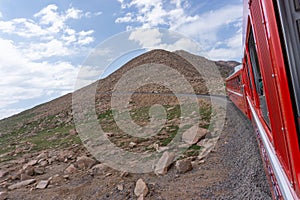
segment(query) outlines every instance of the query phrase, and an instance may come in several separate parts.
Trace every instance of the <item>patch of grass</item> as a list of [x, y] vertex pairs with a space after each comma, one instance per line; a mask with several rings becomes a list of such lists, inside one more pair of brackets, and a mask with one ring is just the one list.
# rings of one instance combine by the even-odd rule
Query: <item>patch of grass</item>
[[[31, 134], [30, 136], [24, 135], [29, 130], [33, 130], [32, 127], [36, 127], [34, 122], [23, 126], [23, 128], [14, 131], [1, 137], [0, 138], [0, 155], [4, 154], [9, 153], [9, 154], [0, 158], [1, 162], [10, 160], [21, 156], [29, 151], [34, 152], [47, 149], [56, 148], [61, 148], [69, 146], [73, 144], [82, 144], [80, 137], [77, 135], [69, 135], [69, 131], [75, 127], [71, 126], [66, 126], [62, 125], [54, 129], [41, 131], [35, 134]], [[17, 155], [12, 156], [17, 149], [22, 150], [16, 154]], [[21, 151], [25, 149], [23, 148], [27, 149], [25, 151]]]
[[26, 141], [31, 143], [35, 145], [34, 146], [31, 151], [38, 151], [51, 148], [55, 148], [57, 147], [62, 148], [68, 146], [72, 144], [80, 144], [81, 142], [80, 137], [77, 135], [69, 135], [69, 131], [75, 127], [69, 126], [62, 126], [55, 129], [55, 132], [49, 131], [42, 131], [38, 133], [34, 136], [30, 138], [26, 139]]
[[211, 124], [206, 124], [198, 126], [201, 128], [208, 129], [210, 125]]
[[202, 120], [209, 122], [211, 118], [212, 114], [212, 109], [211, 105], [207, 103], [208, 104], [201, 104], [201, 107], [199, 109], [199, 113], [201, 117]]
[[167, 146], [173, 139], [176, 135], [179, 128], [178, 126], [169, 126], [170, 128], [168, 132], [167, 130], [168, 134], [168, 137], [164, 139], [161, 141], [160, 142], [160, 146]]
[[132, 116], [133, 121], [138, 122], [150, 122], [149, 109], [151, 108], [148, 106], [145, 107], [137, 108], [131, 110], [130, 112], [131, 118]]
[[106, 110], [108, 111], [99, 114], [98, 117], [99, 120], [103, 120], [104, 119], [108, 120], [113, 119], [113, 115], [112, 110]]
[[197, 145], [193, 145], [188, 148], [190, 150], [200, 150], [201, 148], [202, 147]]
[[[173, 118], [178, 118], [182, 115], [181, 114], [180, 106], [178, 105], [174, 106], [165, 106], [168, 111], [167, 112], [167, 119], [170, 120], [175, 119]], [[169, 109], [173, 107], [174, 107], [173, 109]]]
[[197, 150], [189, 150], [185, 152], [185, 155], [189, 157], [194, 156], [198, 156], [199, 155], [199, 151]]
[[203, 147], [199, 146], [195, 144], [191, 146], [184, 152], [184, 155], [187, 157], [195, 156], [198, 156], [200, 151]]
[[121, 142], [120, 145], [121, 147], [125, 145], [126, 143], [125, 142]]

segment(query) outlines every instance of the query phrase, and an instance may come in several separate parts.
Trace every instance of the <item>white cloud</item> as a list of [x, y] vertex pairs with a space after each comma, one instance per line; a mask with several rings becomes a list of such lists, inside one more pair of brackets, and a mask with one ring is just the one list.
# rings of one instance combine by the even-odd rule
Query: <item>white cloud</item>
[[1, 53], [0, 62], [0, 75], [1, 79], [0, 84], [0, 108], [3, 108], [14, 103], [27, 99], [31, 99], [43, 96], [50, 91], [64, 93], [72, 91], [74, 86], [76, 76], [79, 68], [67, 62], [47, 63], [49, 62], [34, 62], [26, 58], [22, 52], [16, 48], [12, 41], [0, 39], [0, 49]]
[[100, 12], [90, 13], [92, 12], [87, 12], [83, 15], [87, 18], [90, 18], [94, 16], [96, 17], [102, 15], [103, 12], [99, 11]]
[[224, 26], [229, 25], [229, 24], [234, 22], [239, 23], [242, 19], [242, 7], [238, 5], [234, 5], [232, 6], [228, 6], [215, 10], [207, 12], [201, 15], [199, 15], [198, 19], [192, 22], [183, 24], [176, 29], [178, 31], [198, 39], [201, 41], [216, 42], [218, 38], [218, 35]]
[[95, 32], [92, 30], [88, 30], [90, 31], [81, 31], [77, 34], [79, 35], [78, 40], [78, 44], [82, 45], [86, 45], [89, 44], [94, 41], [94, 39], [91, 35]]
[[160, 45], [162, 41], [161, 42], [162, 35], [159, 31], [159, 29], [138, 29], [133, 31], [132, 31], [129, 37], [129, 40], [132, 40], [138, 42], [141, 47], [145, 48], [154, 47]]
[[242, 45], [242, 35], [241, 30], [238, 30], [234, 36], [222, 42], [220, 42], [218, 47], [215, 47], [211, 49], [207, 52], [207, 56], [212, 59], [215, 60], [224, 60], [225, 57], [227, 61], [228, 60], [232, 60], [237, 58], [241, 58], [243, 52]]
[[[184, 50], [189, 51], [194, 53], [198, 53], [202, 51], [200, 48], [195, 42], [188, 38], [171, 31], [162, 30], [158, 29], [137, 29], [132, 31], [128, 39], [137, 42], [141, 47], [142, 48], [155, 48], [169, 50], [167, 51]], [[172, 41], [167, 41], [168, 39]]]
[[15, 26], [14, 26], [13, 22], [9, 21], [0, 21], [0, 30], [4, 32], [5, 33], [9, 33], [14, 31], [15, 30]]
[[40, 11], [38, 13], [34, 14], [34, 17], [39, 18], [39, 23], [42, 25], [48, 25], [47, 30], [53, 33], [57, 33], [61, 31], [62, 28], [63, 30], [65, 17], [64, 16], [60, 16], [58, 12], [57, 11], [58, 7], [56, 5], [52, 4], [44, 8]]
[[189, 16], [185, 13], [184, 8], [188, 7], [188, 2], [184, 0], [173, 0], [170, 2], [165, 2], [162, 0], [135, 0], [128, 3], [122, 0], [117, 0], [120, 2], [123, 9], [135, 7], [138, 11], [135, 13], [126, 13], [125, 16], [117, 18], [115, 21], [117, 23], [127, 23], [131, 22], [136, 23], [140, 23], [142, 28], [151, 28], [162, 25], [167, 25], [174, 28], [179, 26], [183, 23], [191, 22], [197, 19], [197, 16]]
[[[69, 26], [67, 20], [70, 19], [77, 20], [83, 17], [84, 13], [83, 11], [72, 7], [64, 11], [60, 11], [56, 5], [52, 4], [42, 9], [34, 15], [34, 19], [18, 18], [7, 21], [0, 21], [0, 32], [12, 35], [16, 35], [22, 38], [31, 39], [30, 43], [24, 42], [20, 42], [17, 44], [17, 48], [22, 50], [26, 58], [34, 60], [47, 58], [55, 56], [61, 57], [79, 54], [82, 47], [88, 45], [94, 41], [94, 30], [81, 31], [77, 31]], [[97, 15], [100, 14], [98, 11]]]
[[43, 58], [47, 58], [55, 56], [64, 57], [62, 56], [74, 55], [76, 52], [71, 49], [66, 47], [63, 41], [58, 40], [56, 39], [51, 40], [51, 41], [43, 43], [34, 43], [29, 45], [28, 49], [23, 48], [24, 55], [28, 58], [32, 60], [38, 60]]
[[129, 12], [130, 13], [125, 13], [127, 14], [123, 17], [118, 18], [114, 21], [117, 23], [127, 23], [132, 21], [133, 20], [132, 17], [133, 19], [133, 14]]
[[82, 45], [86, 45], [91, 43], [95, 40], [94, 39], [93, 37], [82, 37], [84, 38], [79, 38], [78, 40], [78, 44]]
[[[239, 59], [242, 55], [241, 46], [242, 44], [240, 38], [241, 33], [239, 31], [242, 26], [242, 4], [236, 5], [228, 5], [215, 10], [207, 10], [201, 13], [194, 15], [190, 14], [189, 9], [193, 9], [187, 0], [172, 0], [168, 2], [161, 0], [135, 0], [130, 2], [123, 0], [118, 0], [121, 4], [121, 8], [126, 11], [124, 15], [119, 17], [114, 21], [117, 23], [135, 23], [137, 27], [146, 28], [152, 28], [164, 26], [171, 30], [181, 33], [191, 38], [199, 43], [208, 56], [212, 59]], [[131, 12], [133, 7], [138, 10], [136, 13]], [[127, 29], [132, 29], [132, 25], [129, 25]], [[148, 40], [141, 37], [140, 40]], [[229, 30], [225, 32], [224, 30]]]
[[[42, 9], [34, 15], [32, 19], [26, 18], [17, 18], [5, 21], [0, 16], [0, 78], [0, 112], [1, 110], [0, 119], [6, 117], [22, 110], [22, 108], [12, 109], [12, 105], [19, 105], [24, 100], [44, 98], [49, 99], [71, 92], [74, 88], [74, 86], [80, 66], [71, 63], [71, 59], [82, 56], [83, 52], [88, 52], [89, 47], [87, 45], [94, 41], [94, 30], [79, 30], [74, 28], [69, 25], [69, 20], [79, 20], [83, 17], [87, 17], [86, 13], [81, 10], [71, 7], [62, 12], [56, 5], [52, 4]], [[90, 14], [97, 17], [101, 12]], [[15, 38], [11, 40], [5, 38]]]
[[[183, 24], [176, 29], [178, 31], [188, 36], [193, 38], [200, 43], [201, 46], [205, 51], [207, 55], [210, 59], [219, 60], [240, 59], [242, 56], [242, 43], [241, 39], [242, 35], [241, 31], [242, 23], [242, 5], [229, 5], [221, 8], [217, 10], [210, 11], [199, 15], [197, 20], [189, 23]], [[228, 36], [221, 36], [225, 33], [223, 29], [230, 29], [231, 35], [227, 32]]]
[[83, 15], [83, 11], [82, 11], [78, 9], [73, 8], [69, 8], [66, 12], [66, 14], [65, 18], [68, 19], [80, 19]]
[[94, 13], [94, 16], [98, 16], [102, 15], [103, 12], [99, 11], [99, 12]]

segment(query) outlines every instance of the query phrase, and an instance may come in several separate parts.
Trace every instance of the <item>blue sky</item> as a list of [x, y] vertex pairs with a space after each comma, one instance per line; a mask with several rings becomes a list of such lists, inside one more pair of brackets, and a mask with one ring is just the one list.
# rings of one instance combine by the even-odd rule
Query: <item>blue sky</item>
[[[159, 47], [169, 47], [174, 51], [178, 46], [171, 44], [167, 44], [158, 32], [150, 29], [155, 28], [162, 28], [182, 34], [198, 43], [204, 56], [214, 60], [241, 60], [242, 52], [242, 0], [230, 0], [226, 1], [214, 0], [111, 0], [91, 0], [87, 1], [77, 0], [46, 0], [42, 1], [30, 0], [0, 0], [0, 92], [0, 119], [6, 117], [73, 91], [76, 78], [79, 71], [89, 55], [100, 44], [117, 34], [127, 31], [131, 31], [130, 37], [134, 36], [134, 41], [141, 50], [154, 41]], [[135, 53], [130, 53], [124, 58], [110, 61], [114, 63], [123, 62], [129, 59]], [[193, 45], [187, 42], [184, 46], [185, 50], [191, 50]]]

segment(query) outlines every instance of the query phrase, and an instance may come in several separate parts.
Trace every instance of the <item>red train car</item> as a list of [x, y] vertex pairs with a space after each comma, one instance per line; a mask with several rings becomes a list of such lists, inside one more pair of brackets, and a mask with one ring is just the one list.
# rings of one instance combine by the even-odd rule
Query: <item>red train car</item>
[[233, 73], [225, 80], [226, 82], [226, 89], [227, 95], [236, 106], [243, 112], [247, 115], [247, 111], [245, 101], [244, 87], [243, 80], [243, 66], [241, 65], [237, 65], [239, 66], [236, 66]]
[[[270, 184], [273, 198], [276, 199], [300, 199], [300, 148], [299, 144], [300, 138], [300, 35], [300, 0], [244, 0], [244, 32], [243, 36], [244, 48], [243, 68], [231, 76], [226, 80], [227, 90], [229, 97], [249, 118], [252, 122], [254, 127]], [[240, 98], [233, 99], [233, 94], [238, 91], [233, 90], [232, 83], [237, 76], [241, 77], [239, 94]], [[244, 101], [244, 105], [240, 104]]]

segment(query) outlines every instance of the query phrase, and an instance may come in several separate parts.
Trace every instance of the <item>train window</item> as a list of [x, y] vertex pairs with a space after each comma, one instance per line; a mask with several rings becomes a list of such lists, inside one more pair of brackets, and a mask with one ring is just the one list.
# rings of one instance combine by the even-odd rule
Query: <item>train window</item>
[[250, 87], [251, 91], [253, 87], [252, 84], [252, 79], [250, 77], [250, 71], [248, 63], [248, 60], [246, 60], [247, 72], [248, 79], [250, 84]]
[[253, 84], [256, 89], [257, 93], [259, 97], [259, 104], [262, 115], [265, 121], [268, 125], [270, 128], [270, 123], [269, 114], [267, 106], [266, 101], [264, 90], [264, 86], [262, 78], [259, 64], [257, 54], [256, 47], [252, 30], [250, 32], [248, 44], [248, 47], [250, 55], [250, 60], [254, 77], [254, 84]]
[[247, 72], [247, 77], [250, 87], [251, 98], [253, 99], [252, 91], [253, 85], [252, 87], [253, 83], [252, 85], [252, 79], [250, 77], [250, 69], [248, 63], [247, 57], [245, 57], [246, 59], [246, 63], [245, 61], [246, 65], [247, 69], [246, 68]]

